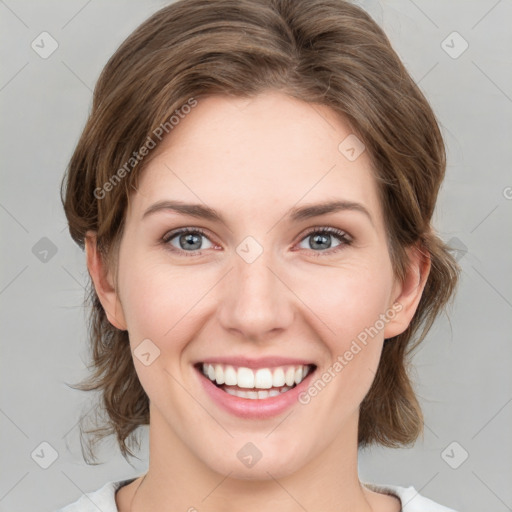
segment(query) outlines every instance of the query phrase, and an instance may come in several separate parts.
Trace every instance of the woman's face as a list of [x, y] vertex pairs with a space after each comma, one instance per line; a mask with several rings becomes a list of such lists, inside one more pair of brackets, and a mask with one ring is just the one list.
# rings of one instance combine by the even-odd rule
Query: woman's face
[[[386, 243], [384, 221], [367, 152], [345, 123], [325, 106], [307, 104], [274, 91], [246, 100], [214, 96], [198, 100], [198, 105], [176, 125], [142, 175], [139, 187], [130, 203], [120, 247], [114, 323], [128, 330], [137, 375], [150, 400], [152, 436], [167, 447], [190, 455], [195, 461], [219, 473], [247, 479], [285, 476], [309, 464], [315, 464], [328, 447], [356, 451], [358, 408], [374, 380], [384, 339], [404, 331], [412, 312], [401, 301], [402, 286], [395, 282]], [[230, 394], [200, 371], [204, 362], [211, 363], [210, 376], [222, 382], [228, 379]], [[301, 382], [301, 367], [314, 364], [314, 370]], [[347, 207], [324, 209], [318, 205], [341, 202]], [[282, 385], [296, 380], [301, 383], [284, 393]], [[237, 390], [250, 392], [245, 398], [233, 395]], [[180, 203], [182, 211], [171, 209], [171, 203]]]

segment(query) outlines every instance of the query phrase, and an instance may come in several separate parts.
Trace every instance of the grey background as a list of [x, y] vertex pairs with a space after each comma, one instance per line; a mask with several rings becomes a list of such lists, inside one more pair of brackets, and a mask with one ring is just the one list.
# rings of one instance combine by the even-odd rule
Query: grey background
[[[77, 499], [82, 493], [98, 489], [107, 481], [137, 476], [146, 469], [147, 441], [132, 468], [120, 455], [112, 439], [99, 452], [103, 465], [89, 466], [83, 461], [76, 424], [80, 412], [88, 407], [92, 398], [65, 385], [85, 377], [87, 356], [83, 287], [87, 277], [84, 255], [69, 238], [58, 195], [59, 183], [88, 114], [93, 86], [104, 64], [124, 38], [140, 23], [167, 2], [154, 0], [7, 1], [0, 1], [1, 60], [0, 97], [2, 111], [0, 217], [2, 236], [0, 283], [0, 311], [2, 341], [0, 418], [2, 458], [0, 484], [0, 511], [52, 510]], [[414, 376], [425, 416], [425, 436], [413, 448], [396, 450], [373, 448], [360, 455], [360, 476], [363, 481], [415, 486], [420, 493], [461, 512], [512, 510], [512, 377], [511, 366], [512, 290], [512, 215], [511, 134], [512, 130], [511, 1], [377, 0], [360, 2], [384, 28], [394, 46], [438, 114], [448, 148], [448, 170], [435, 215], [435, 224], [441, 236], [459, 248], [458, 257], [463, 269], [460, 288], [449, 318], [441, 317], [416, 355]], [[30, 47], [43, 30], [49, 32], [60, 46], [45, 60]], [[38, 465], [49, 461], [51, 450], [40, 443], [48, 442], [59, 456], [46, 470]], [[457, 31], [470, 46], [454, 59], [465, 43], [451, 32]]]

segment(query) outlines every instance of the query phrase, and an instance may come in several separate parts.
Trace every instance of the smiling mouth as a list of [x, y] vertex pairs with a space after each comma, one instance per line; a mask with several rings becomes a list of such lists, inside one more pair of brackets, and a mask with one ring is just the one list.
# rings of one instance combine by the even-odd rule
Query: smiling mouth
[[302, 365], [286, 365], [274, 367], [254, 369], [224, 364], [197, 363], [194, 367], [213, 383], [218, 388], [233, 396], [249, 399], [264, 399], [274, 397], [291, 390], [299, 384], [309, 375], [315, 371], [316, 365], [312, 364]]

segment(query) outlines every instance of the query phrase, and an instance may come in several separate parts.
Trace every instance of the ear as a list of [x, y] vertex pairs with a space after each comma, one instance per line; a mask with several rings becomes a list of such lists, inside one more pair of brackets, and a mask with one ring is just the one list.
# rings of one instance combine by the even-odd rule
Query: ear
[[386, 324], [384, 331], [384, 339], [391, 338], [400, 334], [406, 330], [410, 323], [416, 311], [425, 287], [431, 266], [431, 261], [429, 253], [418, 244], [410, 247], [406, 249], [409, 262], [403, 282], [396, 281], [394, 287], [392, 297], [395, 303], [388, 305], [398, 313]]
[[96, 232], [88, 231], [85, 238], [85, 244], [87, 267], [99, 299], [107, 316], [108, 321], [115, 327], [121, 330], [126, 330], [126, 324], [122, 306], [109, 271], [108, 271], [97, 246]]

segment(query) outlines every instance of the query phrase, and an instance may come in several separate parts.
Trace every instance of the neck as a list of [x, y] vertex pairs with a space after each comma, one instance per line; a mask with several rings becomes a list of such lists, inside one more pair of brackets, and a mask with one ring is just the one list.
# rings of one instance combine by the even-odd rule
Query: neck
[[[237, 472], [238, 459], [232, 469], [228, 464], [224, 471], [215, 471], [192, 452], [170, 428], [168, 424], [158, 411], [152, 408], [149, 437], [149, 468], [143, 483], [134, 496], [131, 512], [143, 512], [151, 510], [176, 510], [210, 512], [258, 512], [264, 509], [278, 509], [282, 512], [292, 512], [336, 510], [340, 512], [358, 511], [371, 512], [369, 493], [359, 482], [357, 467], [357, 416], [337, 436], [335, 442], [329, 444], [313, 458], [305, 463], [294, 472], [273, 462], [264, 467], [265, 454], [252, 469], [241, 477]], [[288, 468], [298, 466], [289, 461]]]

